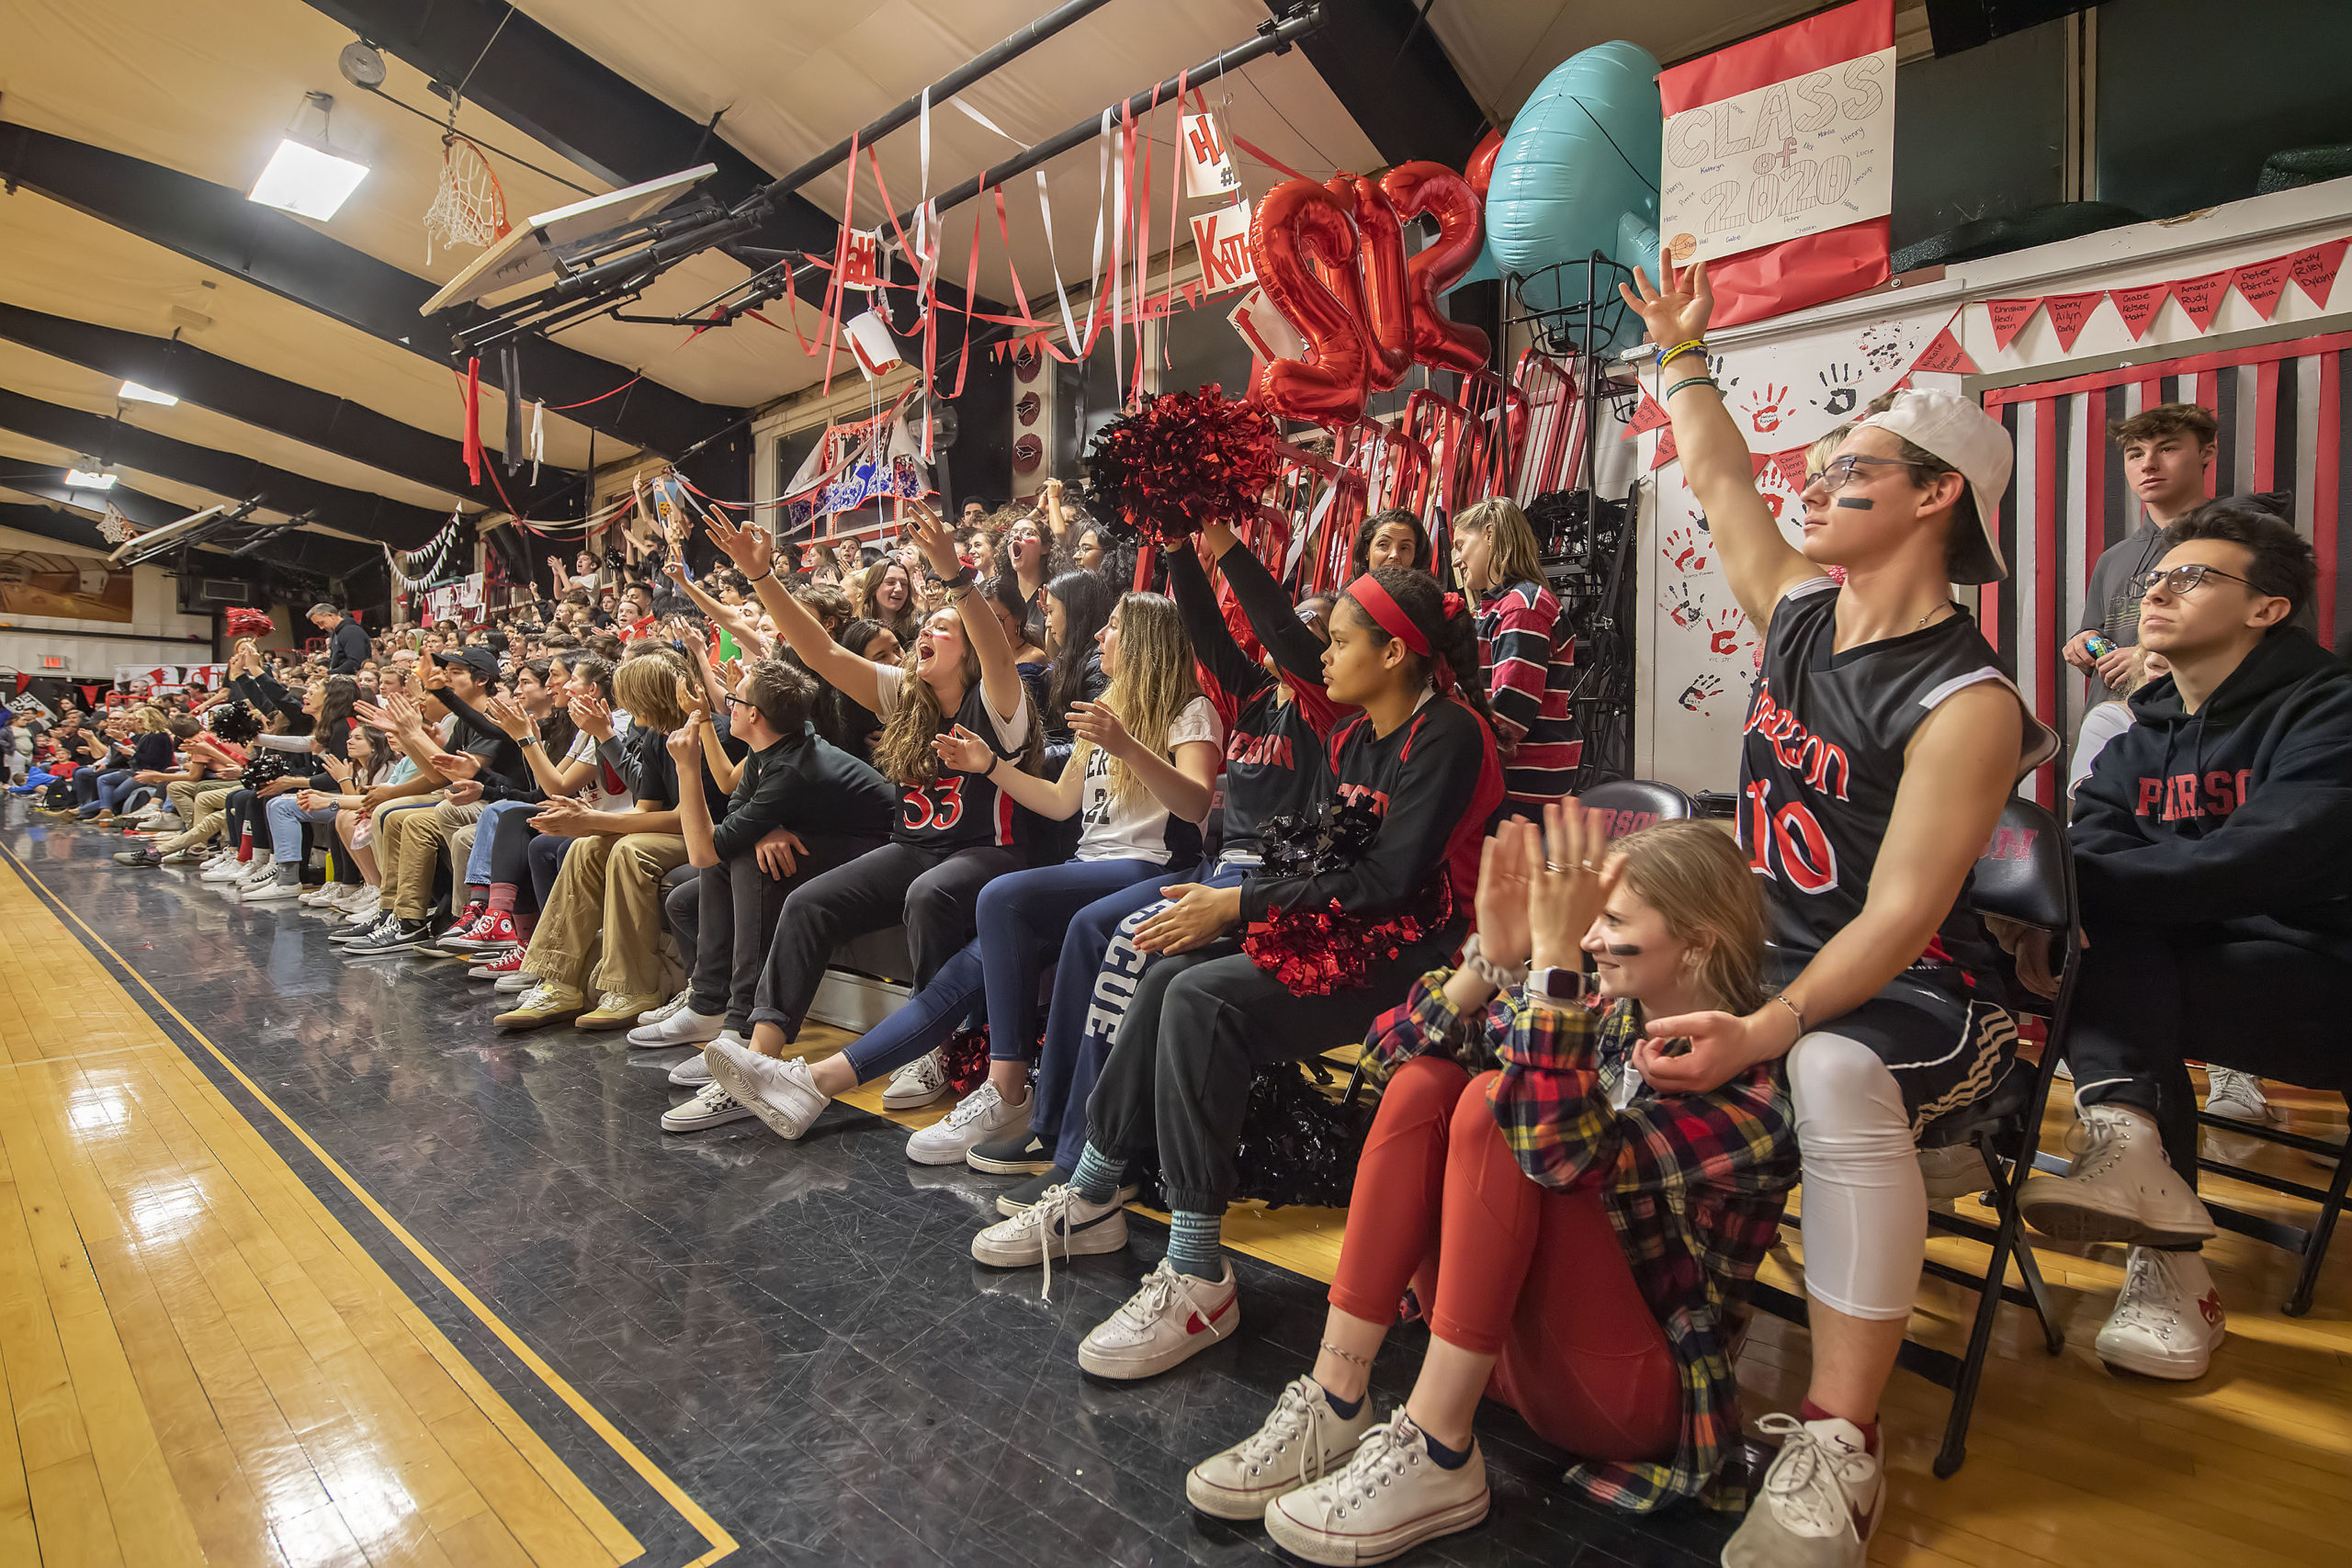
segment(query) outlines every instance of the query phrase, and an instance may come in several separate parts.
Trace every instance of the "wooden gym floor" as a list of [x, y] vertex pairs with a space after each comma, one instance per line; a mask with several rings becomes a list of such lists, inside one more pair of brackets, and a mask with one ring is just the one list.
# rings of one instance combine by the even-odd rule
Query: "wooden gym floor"
[[[1272, 1269], [1250, 1270], [1242, 1366], [1159, 1380], [1154, 1447], [1112, 1429], [1132, 1392], [1079, 1388], [1072, 1463], [1012, 1490], [1069, 1489], [1044, 1524], [1007, 1517], [947, 1536], [871, 1487], [872, 1508], [772, 1523], [750, 1488], [794, 1489], [779, 1461], [731, 1472], [708, 1450], [714, 1437], [738, 1454], [804, 1414], [772, 1402], [737, 1427], [693, 1391], [697, 1363], [663, 1361], [664, 1340], [729, 1342], [730, 1322], [666, 1325], [641, 1298], [628, 1304], [636, 1341], [588, 1315], [569, 1334], [551, 1276], [501, 1271], [530, 1241], [482, 1247], [481, 1206], [463, 1225], [415, 1175], [464, 1158], [435, 1120], [442, 1102], [392, 1077], [373, 1121], [339, 1118], [266, 1044], [290, 1034], [345, 1060], [377, 1048], [308, 915], [283, 906], [243, 910], [185, 881], [167, 885], [104, 865], [96, 834], [9, 825], [0, 843], [0, 1348], [8, 1413], [0, 1423], [0, 1564], [444, 1564], [763, 1562], [1227, 1562], [1272, 1555], [1254, 1533], [1219, 1530], [1165, 1504], [1186, 1456], [1233, 1438], [1312, 1347], [1314, 1289], [1337, 1260], [1342, 1212], [1237, 1210], [1227, 1239]], [[1872, 1562], [1994, 1567], [2344, 1562], [2352, 1528], [2352, 1266], [2339, 1247], [2308, 1318], [2280, 1315], [2295, 1260], [2229, 1233], [2207, 1249], [2230, 1314], [2231, 1338], [2208, 1378], [2181, 1385], [2108, 1373], [2087, 1348], [2120, 1279], [2120, 1248], [2037, 1249], [2065, 1314], [2069, 1348], [2050, 1359], [2023, 1310], [2004, 1308], [1964, 1469], [1940, 1483], [1928, 1471], [1947, 1404], [1942, 1390], [1899, 1372], [1888, 1394], [1892, 1504]], [[852, 1345], [808, 1344], [791, 1387], [865, 1434], [890, 1430], [895, 1485], [952, 1491], [972, 1449], [922, 1460], [914, 1388], [944, 1431], [959, 1396], [888, 1337], [938, 1340], [941, 1328], [872, 1322], [887, 1295], [974, 1292], [988, 1310], [1030, 1309], [1031, 1283], [959, 1266], [919, 1289], [901, 1279], [857, 1300]], [[1498, 1522], [1409, 1562], [1699, 1564], [1721, 1537], [1709, 1521], [1589, 1519], [1546, 1492], [1541, 1454], [1498, 1483]], [[725, 1179], [789, 1184], [793, 1151], [748, 1123], [702, 1140], [643, 1140], [646, 1076], [616, 1077], [619, 1041], [554, 1032], [513, 1056], [446, 1046], [443, 1075], [544, 1071], [585, 1062], [639, 1100], [591, 1139], [728, 1165]], [[1804, 1381], [1804, 1331], [1761, 1316], [1740, 1363], [1751, 1411], [1791, 1407]], [[484, 1005], [445, 979], [384, 989], [390, 1009], [424, 1009], [415, 1029], [480, 1036]], [[1912, 1330], [1956, 1352], [1973, 1294], [1927, 1280]], [[1079, 1333], [1128, 1287], [1085, 1259], [1057, 1334]], [[926, 1267], [978, 1224], [977, 1200], [942, 1229], [922, 1217], [898, 1241]], [[531, 1179], [532, 1150], [565, 1146], [552, 1116], [537, 1141], [499, 1149], [519, 1205], [551, 1201]], [[2341, 1102], [2273, 1089], [2298, 1129], [2341, 1134]], [[2293, 1218], [2299, 1205], [2236, 1183], [2208, 1186], [2236, 1205]], [[228, 1013], [216, 996], [224, 962], [238, 993], [273, 992], [273, 1011]], [[2309, 1179], [2303, 1156], [2239, 1145], [2227, 1156]], [[802, 1258], [785, 1307], [826, 1321]], [[872, 1170], [891, 1175], [887, 1127], [831, 1145], [881, 1152]], [[637, 1369], [628, 1382], [582, 1349], [591, 1333]], [[1399, 1335], [1382, 1382], [1408, 1387], [1413, 1348]], [[1798, 1289], [1802, 1254], [1792, 1247], [1766, 1278]], [[855, 1476], [834, 1435], [821, 1473]], [[609, 1268], [691, 1271], [691, 1256]], [[814, 1223], [816, 1197], [797, 1187], [785, 1200]], [[892, 1200], [935, 1213], [941, 1189]], [[843, 1037], [812, 1029], [805, 1046], [821, 1054]], [[757, 1260], [737, 1266], [729, 1288], [761, 1280]]]

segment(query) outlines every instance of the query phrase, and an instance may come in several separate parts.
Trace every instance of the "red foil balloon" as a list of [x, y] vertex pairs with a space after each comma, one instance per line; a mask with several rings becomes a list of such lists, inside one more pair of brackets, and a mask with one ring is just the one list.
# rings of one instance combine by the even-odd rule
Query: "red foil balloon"
[[1495, 165], [1504, 142], [1504, 130], [1491, 129], [1476, 147], [1465, 167], [1465, 176], [1478, 202], [1482, 213], [1485, 206]]
[[1437, 296], [1468, 272], [1478, 257], [1481, 237], [1480, 201], [1464, 176], [1433, 162], [1415, 161], [1396, 165], [1384, 177], [1380, 185], [1398, 220], [1409, 221], [1426, 213], [1438, 219], [1441, 237], [1411, 258], [1408, 265], [1414, 360], [1431, 367], [1465, 374], [1486, 369], [1490, 349], [1489, 337], [1480, 329], [1447, 319], [1437, 303]]
[[1343, 174], [1334, 177], [1328, 187], [1348, 203], [1358, 231], [1359, 316], [1366, 339], [1368, 387], [1371, 391], [1386, 391], [1400, 384], [1413, 366], [1415, 336], [1401, 222], [1382, 189], [1370, 180]]
[[1278, 184], [1259, 202], [1251, 222], [1250, 245], [1259, 281], [1273, 306], [1307, 339], [1309, 359], [1275, 361], [1267, 367], [1262, 387], [1266, 406], [1285, 418], [1337, 424], [1350, 423], [1362, 416], [1367, 397], [1367, 355], [1357, 316], [1330, 287], [1308, 269], [1310, 259], [1334, 270], [1334, 275], [1353, 275], [1357, 242], [1349, 207], [1324, 186], [1302, 178]]

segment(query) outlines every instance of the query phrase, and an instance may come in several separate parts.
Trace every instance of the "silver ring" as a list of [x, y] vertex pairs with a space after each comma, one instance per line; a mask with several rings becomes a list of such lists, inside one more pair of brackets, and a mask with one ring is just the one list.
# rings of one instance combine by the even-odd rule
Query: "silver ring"
[[1559, 863], [1552, 861], [1547, 858], [1544, 862], [1544, 868], [1548, 873], [1560, 874], [1566, 872], [1569, 868]]
[[1579, 863], [1581, 869], [1589, 873], [1597, 872], [1598, 868], [1592, 860], [1585, 860]]

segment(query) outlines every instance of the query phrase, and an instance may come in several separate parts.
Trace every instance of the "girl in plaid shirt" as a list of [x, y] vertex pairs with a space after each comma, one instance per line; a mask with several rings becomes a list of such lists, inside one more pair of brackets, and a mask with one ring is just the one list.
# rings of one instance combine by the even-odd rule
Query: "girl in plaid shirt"
[[[1316, 1367], [1288, 1386], [1261, 1430], [1193, 1471], [1187, 1495], [1203, 1511], [1231, 1518], [1261, 1517], [1277, 1543], [1315, 1563], [1375, 1562], [1484, 1519], [1489, 1499], [1472, 1416], [1487, 1392], [1513, 1404], [1541, 1437], [1579, 1457], [1568, 1478], [1591, 1496], [1640, 1511], [1688, 1497], [1737, 1508], [1744, 1493], [1729, 1464], [1740, 1424], [1728, 1342], [1740, 1295], [1772, 1241], [1799, 1163], [1791, 1111], [1779, 1064], [1763, 1063], [1706, 1094], [1658, 1096], [1643, 1082], [1644, 1066], [1678, 1046], [1645, 1038], [1643, 1015], [1760, 1005], [1764, 912], [1756, 883], [1732, 837], [1702, 823], [1668, 823], [1608, 845], [1601, 823], [1555, 803], [1544, 826], [1506, 819], [1486, 845], [1476, 898], [1477, 931], [1459, 969], [1433, 969], [1370, 1031], [1366, 1070], [1388, 1083], [1359, 1167], [1348, 1232]], [[1432, 1340], [1408, 1404], [1380, 1425], [1366, 1395], [1371, 1366], [1408, 1281], [1428, 1313]], [[1577, 967], [1578, 948], [1596, 960], [1589, 978]]]

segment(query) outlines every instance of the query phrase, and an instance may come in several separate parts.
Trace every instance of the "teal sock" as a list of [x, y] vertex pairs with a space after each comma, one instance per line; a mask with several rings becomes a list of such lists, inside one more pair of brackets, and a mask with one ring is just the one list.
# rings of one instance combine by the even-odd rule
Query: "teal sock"
[[1091, 1203], [1108, 1203], [1115, 1199], [1124, 1169], [1123, 1166], [1102, 1155], [1090, 1143], [1083, 1148], [1078, 1167], [1069, 1184], [1080, 1198]]
[[1221, 1252], [1222, 1215], [1175, 1210], [1171, 1214], [1170, 1230], [1167, 1257], [1177, 1272], [1215, 1281], [1223, 1278], [1224, 1269]]

